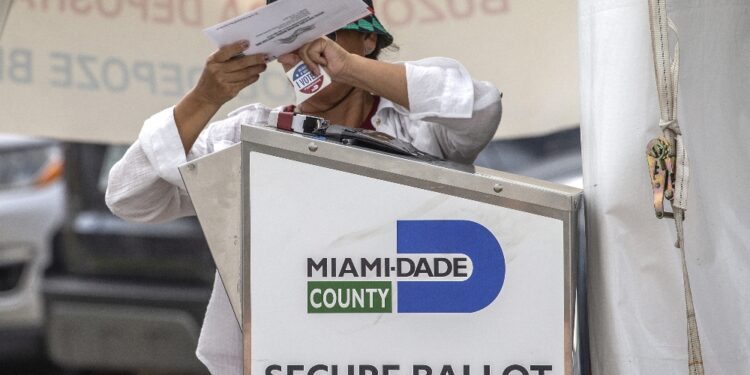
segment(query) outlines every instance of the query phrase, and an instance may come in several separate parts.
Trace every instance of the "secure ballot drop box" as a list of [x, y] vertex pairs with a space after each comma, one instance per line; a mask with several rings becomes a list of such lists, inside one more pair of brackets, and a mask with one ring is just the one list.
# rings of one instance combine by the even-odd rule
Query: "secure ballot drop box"
[[578, 320], [581, 292], [577, 287], [582, 266], [580, 244], [582, 190], [491, 170], [457, 166], [443, 162], [426, 162], [266, 127], [241, 126], [241, 143], [183, 165], [180, 169], [244, 337], [244, 374], [267, 375], [546, 375], [578, 373], [581, 356]]

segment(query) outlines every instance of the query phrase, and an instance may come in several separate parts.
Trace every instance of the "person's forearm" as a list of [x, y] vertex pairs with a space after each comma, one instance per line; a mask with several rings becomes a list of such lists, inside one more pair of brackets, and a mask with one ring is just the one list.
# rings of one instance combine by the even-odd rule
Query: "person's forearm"
[[221, 106], [199, 98], [192, 90], [180, 100], [174, 108], [174, 117], [178, 132], [186, 154], [189, 152], [201, 132], [211, 119], [218, 111]]
[[243, 40], [221, 47], [209, 57], [199, 79], [194, 88], [187, 93], [177, 104], [174, 109], [174, 119], [186, 154], [189, 152], [203, 129], [217, 112], [223, 104], [235, 97], [244, 88], [257, 81], [260, 75], [266, 68], [266, 58], [263, 54], [246, 55], [239, 56], [248, 47], [249, 42]]
[[409, 103], [406, 74], [406, 67], [402, 64], [397, 64], [379, 61], [356, 55], [352, 55], [352, 60], [345, 72], [342, 73], [338, 79], [343, 82], [369, 91], [378, 96], [383, 97], [408, 109]]

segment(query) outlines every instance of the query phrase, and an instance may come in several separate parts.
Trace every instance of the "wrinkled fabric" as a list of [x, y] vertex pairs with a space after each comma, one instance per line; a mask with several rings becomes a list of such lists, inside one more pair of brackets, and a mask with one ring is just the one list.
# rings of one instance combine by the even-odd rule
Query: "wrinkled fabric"
[[[473, 80], [461, 63], [445, 58], [430, 58], [405, 63], [410, 110], [382, 98], [372, 119], [375, 129], [412, 144], [422, 151], [460, 163], [472, 163], [478, 154], [495, 134], [501, 118], [501, 94], [491, 83]], [[266, 124], [270, 109], [260, 104], [250, 104], [231, 112], [227, 119], [211, 123], [202, 133], [186, 156], [174, 121], [173, 108], [167, 108], [146, 120], [137, 140], [110, 172], [105, 201], [114, 214], [129, 220], [151, 222], [159, 222], [196, 214], [179, 175], [178, 167], [190, 160], [220, 150], [240, 141], [240, 124]], [[199, 339], [197, 356], [214, 375], [242, 374], [242, 335], [221, 280], [217, 275]]]
[[[589, 311], [592, 366], [593, 374], [688, 374], [687, 337], [684, 295], [679, 250], [673, 246], [676, 238], [673, 220], [656, 220], [645, 156], [647, 142], [660, 134], [658, 105], [652, 57], [647, 0], [581, 0], [579, 11], [581, 62], [583, 171], [587, 210]], [[750, 113], [747, 96], [750, 78], [750, 2], [743, 0], [669, 0], [669, 14], [678, 28], [681, 55], [678, 118], [690, 159], [691, 179], [685, 225], [685, 248], [703, 352], [705, 374], [745, 374], [750, 372], [750, 248], [750, 198], [746, 192], [750, 178], [750, 148]]]

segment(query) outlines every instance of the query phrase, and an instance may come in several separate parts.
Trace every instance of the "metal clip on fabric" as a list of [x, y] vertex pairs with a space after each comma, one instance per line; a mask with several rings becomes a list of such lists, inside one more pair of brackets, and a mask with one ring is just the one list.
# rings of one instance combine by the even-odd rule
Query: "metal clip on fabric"
[[650, 141], [647, 145], [646, 152], [650, 178], [653, 192], [655, 213], [656, 217], [660, 219], [664, 217], [670, 218], [674, 218], [673, 212], [666, 212], [664, 206], [665, 199], [672, 203], [674, 199], [674, 186], [676, 155], [670, 142], [664, 137], [659, 137]]

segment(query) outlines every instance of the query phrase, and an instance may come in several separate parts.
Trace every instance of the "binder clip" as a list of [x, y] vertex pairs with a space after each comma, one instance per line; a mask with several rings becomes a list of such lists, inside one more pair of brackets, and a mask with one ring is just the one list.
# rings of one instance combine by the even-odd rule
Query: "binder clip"
[[665, 211], [664, 204], [665, 199], [672, 202], [674, 198], [674, 184], [676, 157], [674, 150], [670, 142], [664, 137], [659, 137], [651, 140], [647, 145], [646, 153], [649, 170], [650, 179], [653, 191], [655, 215], [660, 219], [664, 217], [670, 218], [674, 217], [673, 213]]

